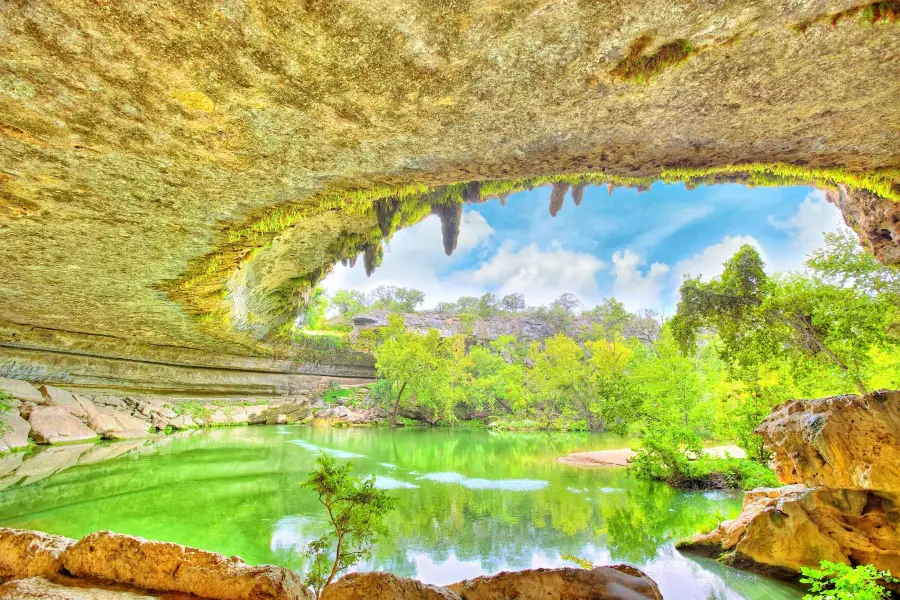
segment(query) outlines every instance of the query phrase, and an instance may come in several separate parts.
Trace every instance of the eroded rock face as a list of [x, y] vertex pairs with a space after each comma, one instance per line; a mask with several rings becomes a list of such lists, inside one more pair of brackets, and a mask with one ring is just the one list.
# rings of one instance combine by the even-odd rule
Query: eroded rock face
[[841, 210], [845, 223], [857, 232], [861, 244], [875, 255], [878, 260], [886, 264], [900, 264], [900, 203], [883, 198], [864, 190], [849, 190], [844, 186], [839, 186], [838, 190], [826, 190], [826, 199], [837, 206]]
[[861, 490], [845, 490], [820, 487], [808, 488], [801, 484], [780, 488], [762, 488], [746, 493], [741, 514], [734, 520], [723, 522], [712, 533], [695, 536], [677, 545], [680, 549], [718, 558], [733, 566], [750, 568], [781, 576], [796, 576], [802, 567], [817, 566], [821, 560], [853, 564], [873, 564], [879, 569], [897, 572], [900, 567], [900, 509], [897, 496]]
[[348, 425], [358, 426], [374, 424], [387, 418], [388, 414], [383, 410], [379, 408], [353, 408], [346, 406], [333, 406], [321, 410], [315, 413], [310, 422], [312, 426], [329, 427]]
[[413, 579], [401, 578], [389, 573], [375, 572], [367, 573], [350, 573], [326, 588], [320, 600], [460, 600], [460, 596], [447, 588], [425, 584]]
[[303, 587], [298, 576], [289, 570], [269, 565], [250, 566], [237, 557], [228, 557], [171, 543], [148, 541], [141, 538], [107, 532], [97, 532], [84, 537], [63, 556], [63, 565], [68, 572], [79, 577], [94, 577], [110, 581], [126, 583], [150, 590], [183, 592], [214, 600], [305, 600], [310, 598], [309, 592]]
[[64, 408], [56, 406], [41, 407], [36, 408], [30, 412], [29, 421], [31, 428], [31, 439], [40, 444], [58, 444], [97, 439], [97, 433], [85, 425], [77, 418]]
[[11, 579], [53, 575], [60, 571], [62, 554], [77, 542], [68, 538], [34, 531], [5, 528], [0, 528], [0, 578]]
[[[155, 600], [159, 597], [123, 589], [109, 589], [95, 585], [86, 586], [77, 580], [60, 577], [56, 577], [52, 580], [42, 577], [32, 578], [12, 581], [0, 586], [0, 600]], [[170, 600], [183, 600], [173, 598]]]
[[628, 565], [615, 565], [587, 570], [574, 568], [538, 569], [515, 572], [503, 572], [496, 575], [475, 578], [447, 586], [464, 600], [505, 600], [512, 598], [525, 600], [662, 600], [662, 596], [655, 582], [639, 570]]
[[900, 492], [900, 391], [880, 391], [861, 396], [849, 395], [813, 400], [795, 400], [779, 405], [756, 430], [763, 438], [767, 448], [775, 453], [774, 459], [779, 480], [786, 484], [803, 483], [809, 486]]

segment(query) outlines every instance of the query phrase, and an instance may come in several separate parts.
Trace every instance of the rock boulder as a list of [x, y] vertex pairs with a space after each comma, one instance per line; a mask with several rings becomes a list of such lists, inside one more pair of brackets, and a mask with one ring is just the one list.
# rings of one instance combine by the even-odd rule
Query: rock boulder
[[[124, 589], [108, 589], [94, 584], [88, 585], [78, 580], [56, 576], [52, 581], [43, 577], [36, 577], [12, 581], [0, 586], [0, 600], [154, 600], [158, 597]], [[68, 582], [72, 585], [66, 585], [62, 582]]]
[[900, 573], [900, 504], [896, 496], [861, 490], [848, 490], [825, 488], [808, 488], [802, 485], [793, 485], [782, 488], [761, 488], [745, 494], [742, 512], [736, 519], [723, 522], [711, 533], [697, 535], [678, 544], [679, 549], [717, 558], [730, 565], [755, 570], [782, 577], [795, 577], [802, 567], [817, 566], [820, 560], [852, 564], [874, 564], [877, 569]]
[[64, 552], [77, 542], [68, 538], [34, 531], [5, 528], [0, 528], [0, 578], [12, 579], [54, 575], [59, 572], [61, 567], [61, 558]]
[[63, 565], [68, 572], [77, 577], [92, 577], [114, 582], [128, 583], [144, 589], [166, 592], [182, 592], [213, 600], [305, 600], [311, 598], [296, 574], [290, 570], [270, 565], [250, 566], [238, 557], [228, 557], [171, 543], [148, 541], [141, 538], [107, 532], [97, 532], [84, 537], [64, 555]]
[[0, 392], [4, 392], [16, 399], [25, 402], [31, 402], [37, 404], [43, 404], [45, 401], [39, 390], [29, 383], [24, 381], [0, 377]]
[[97, 433], [85, 425], [77, 418], [64, 408], [56, 406], [40, 406], [31, 411], [29, 418], [31, 429], [31, 439], [40, 444], [55, 444], [91, 440], [97, 438]]
[[328, 587], [322, 595], [322, 600], [460, 600], [460, 596], [447, 588], [424, 584], [414, 579], [401, 578], [389, 573], [376, 572], [350, 573]]
[[4, 414], [0, 415], [0, 453], [27, 447], [31, 427], [28, 421], [19, 416], [16, 412], [11, 411]]
[[446, 586], [465, 600], [506, 600], [512, 598], [519, 600], [662, 600], [662, 596], [655, 582], [639, 570], [628, 565], [616, 565], [595, 568], [591, 570], [573, 568], [537, 569], [514, 572], [502, 572], [496, 575], [479, 577]]
[[39, 388], [45, 399], [48, 406], [57, 406], [65, 409], [78, 418], [85, 418], [87, 415], [79, 402], [77, 402], [71, 393], [63, 389], [47, 385], [45, 385]]
[[794, 400], [778, 406], [763, 422], [756, 431], [762, 436], [767, 448], [775, 453], [776, 472], [780, 481], [787, 484], [802, 483], [808, 486], [824, 486], [836, 488], [900, 492], [900, 391], [877, 391], [863, 396], [849, 395], [812, 400]]

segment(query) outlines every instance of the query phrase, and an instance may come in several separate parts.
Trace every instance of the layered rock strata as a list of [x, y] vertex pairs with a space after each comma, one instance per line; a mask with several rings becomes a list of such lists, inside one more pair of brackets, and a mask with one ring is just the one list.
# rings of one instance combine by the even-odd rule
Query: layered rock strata
[[773, 453], [778, 477], [787, 486], [773, 489], [762, 488], [746, 493], [741, 514], [736, 519], [723, 522], [711, 533], [697, 535], [678, 544], [680, 549], [719, 558], [725, 563], [785, 577], [795, 577], [803, 567], [816, 567], [821, 560], [851, 564], [874, 564], [878, 569], [900, 572], [900, 478], [898, 474], [898, 450], [900, 446], [900, 391], [879, 391], [862, 396], [849, 395], [815, 400], [796, 400], [779, 405], [757, 430]]
[[[135, 600], [162, 595], [171, 600], [193, 598], [212, 600], [311, 600], [312, 595], [294, 571], [271, 565], [250, 566], [238, 557], [229, 557], [179, 545], [108, 532], [95, 532], [78, 541], [27, 530], [0, 529], [0, 578], [11, 580], [0, 586], [0, 599], [33, 600]], [[349, 574], [326, 588], [321, 600], [499, 600], [509, 598], [521, 600], [662, 600], [656, 583], [638, 569], [624, 564], [587, 570], [567, 568], [526, 570], [473, 579], [444, 587], [431, 585], [381, 572]]]

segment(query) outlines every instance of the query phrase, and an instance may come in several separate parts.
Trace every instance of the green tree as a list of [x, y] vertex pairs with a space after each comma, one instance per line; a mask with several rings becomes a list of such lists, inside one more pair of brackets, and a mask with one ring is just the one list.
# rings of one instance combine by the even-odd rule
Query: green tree
[[452, 338], [444, 341], [435, 329], [423, 334], [407, 330], [400, 315], [388, 315], [388, 325], [380, 330], [380, 343], [374, 351], [378, 376], [390, 382], [395, 397], [391, 410], [391, 425], [396, 426], [398, 412], [402, 401], [407, 400], [407, 404], [430, 409], [435, 420], [452, 417], [452, 402], [457, 392], [451, 389], [454, 361], [459, 358], [460, 339]]
[[325, 315], [328, 305], [328, 298], [322, 287], [318, 286], [313, 289], [307, 302], [303, 314], [302, 327], [311, 330], [318, 330], [323, 328], [325, 324]]
[[574, 396], [582, 390], [577, 389], [585, 379], [585, 370], [582, 362], [583, 352], [576, 342], [562, 333], [544, 340], [543, 347], [536, 342], [531, 344], [529, 355], [532, 366], [528, 374], [528, 391], [532, 406], [538, 409], [544, 420], [545, 428], [549, 429], [554, 421], [569, 404]]
[[584, 312], [583, 316], [589, 317], [598, 326], [607, 339], [614, 336], [624, 334], [626, 326], [634, 320], [636, 316], [625, 309], [624, 305], [614, 298], [607, 298], [601, 303], [589, 310]]
[[309, 544], [307, 553], [312, 563], [304, 583], [313, 589], [316, 598], [321, 598], [323, 590], [332, 583], [337, 575], [371, 556], [373, 546], [379, 536], [385, 533], [383, 523], [384, 515], [395, 505], [395, 500], [385, 493], [375, 488], [375, 476], [363, 481], [352, 475], [352, 462], [338, 467], [334, 459], [323, 453], [317, 458], [317, 467], [301, 485], [317, 493], [319, 501], [326, 509], [331, 530]]
[[332, 296], [329, 303], [336, 308], [340, 316], [349, 318], [359, 313], [368, 308], [369, 304], [364, 293], [356, 290], [338, 290]]
[[524, 311], [526, 307], [525, 298], [524, 294], [518, 293], [513, 293], [505, 296], [500, 300], [500, 307], [505, 311], [512, 313], [518, 313]]
[[864, 600], [880, 600], [891, 597], [890, 592], [884, 587], [883, 583], [893, 584], [900, 583], [900, 579], [893, 577], [889, 571], [879, 571], [871, 564], [852, 567], [848, 565], [823, 560], [820, 564], [820, 569], [812, 569], [804, 567], [801, 570], [803, 577], [800, 581], [811, 586], [811, 594], [804, 595], [804, 600], [824, 600], [831, 599]]

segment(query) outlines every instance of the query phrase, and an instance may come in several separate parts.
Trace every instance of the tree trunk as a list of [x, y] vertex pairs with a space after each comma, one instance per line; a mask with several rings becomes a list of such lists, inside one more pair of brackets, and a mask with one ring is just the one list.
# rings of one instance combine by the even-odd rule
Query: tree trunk
[[406, 382], [404, 382], [401, 387], [395, 401], [391, 414], [391, 428], [396, 426], [397, 415], [400, 402], [406, 386]]

